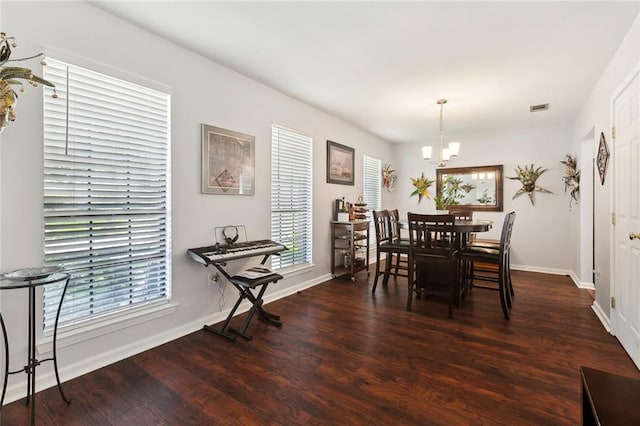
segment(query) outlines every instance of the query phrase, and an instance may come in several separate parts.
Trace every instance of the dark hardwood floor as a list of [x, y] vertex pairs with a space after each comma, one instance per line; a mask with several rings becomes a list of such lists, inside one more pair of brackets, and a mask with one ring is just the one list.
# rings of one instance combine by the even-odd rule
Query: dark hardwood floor
[[[254, 320], [249, 329], [254, 340], [229, 342], [214, 334], [200, 331], [65, 383], [65, 392], [74, 399], [67, 407], [54, 387], [37, 394], [37, 425], [163, 425], [266, 424], [493, 425], [575, 425], [581, 421], [581, 392], [579, 366], [583, 365], [637, 378], [640, 374], [615, 338], [604, 330], [590, 307], [594, 299], [585, 291], [576, 288], [568, 277], [514, 271], [513, 277], [516, 294], [511, 321], [504, 320], [497, 293], [476, 288], [449, 320], [446, 304], [428, 300], [414, 300], [413, 312], [406, 312], [406, 279], [391, 280], [387, 287], [378, 286], [377, 294], [372, 296], [364, 271], [356, 283], [336, 279], [267, 305], [268, 310], [281, 315], [284, 325], [281, 330]], [[16, 401], [2, 410], [2, 425], [23, 425], [28, 423], [28, 408]]]

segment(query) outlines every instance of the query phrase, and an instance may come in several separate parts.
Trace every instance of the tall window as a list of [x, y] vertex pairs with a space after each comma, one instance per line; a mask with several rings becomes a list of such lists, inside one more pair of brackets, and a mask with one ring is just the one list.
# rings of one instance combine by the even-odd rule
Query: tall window
[[272, 125], [271, 190], [271, 238], [285, 245], [289, 249], [278, 256], [272, 257], [272, 268], [277, 269], [297, 265], [311, 263], [312, 259], [312, 138], [280, 126]]
[[[48, 58], [43, 77], [54, 83], [59, 96], [54, 99], [49, 88], [44, 95], [44, 216], [45, 227], [44, 254], [46, 265], [62, 266], [72, 274], [58, 325], [70, 325], [116, 312], [168, 301], [170, 297], [170, 197], [168, 184], [170, 175], [170, 96], [165, 93]], [[52, 328], [62, 287], [51, 285], [44, 288], [44, 330]]]
[[374, 224], [371, 218], [371, 212], [375, 210], [380, 210], [382, 202], [381, 190], [382, 184], [382, 171], [381, 160], [371, 157], [365, 155], [363, 158], [363, 197], [369, 211], [370, 227], [370, 246], [375, 247], [376, 238]]

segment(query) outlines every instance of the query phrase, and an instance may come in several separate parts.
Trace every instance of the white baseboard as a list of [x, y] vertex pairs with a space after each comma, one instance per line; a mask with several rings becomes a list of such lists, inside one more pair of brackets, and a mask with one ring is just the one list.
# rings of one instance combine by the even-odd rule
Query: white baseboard
[[592, 305], [592, 309], [602, 324], [606, 331], [610, 333], [611, 334], [613, 334], [611, 328], [610, 320], [603, 309], [601, 307], [595, 300]]
[[571, 277], [574, 274], [570, 271], [561, 269], [551, 268], [547, 268], [534, 266], [524, 265], [511, 264], [511, 269], [516, 270], [531, 272], [544, 273], [556, 275], [566, 275]]
[[595, 290], [595, 286], [594, 283], [581, 281], [577, 283], [577, 286], [580, 288], [590, 290]]
[[[202, 329], [204, 324], [214, 324], [224, 320], [230, 312], [230, 308], [220, 312], [202, 317], [189, 323], [161, 332], [140, 340], [115, 348], [109, 352], [105, 352], [70, 365], [62, 365], [59, 369], [60, 376], [64, 382], [94, 371], [111, 364], [179, 338]], [[264, 304], [283, 298], [319, 284], [331, 279], [331, 275], [327, 274], [308, 281], [271, 293], [264, 297]], [[37, 392], [57, 385], [53, 369], [53, 363], [48, 362], [39, 368], [36, 384]], [[7, 386], [4, 404], [7, 404], [22, 398], [26, 395], [24, 381], [18, 380]], [[246, 312], [250, 309], [251, 305], [246, 299], [238, 308], [236, 315]], [[49, 369], [44, 367], [50, 365]]]
[[582, 289], [591, 290], [595, 290], [595, 287], [593, 283], [586, 282], [580, 281], [576, 274], [572, 271], [559, 269], [549, 268], [537, 267], [526, 265], [516, 265], [512, 264], [510, 269], [531, 272], [545, 273], [557, 275], [564, 275], [569, 276], [577, 287]]

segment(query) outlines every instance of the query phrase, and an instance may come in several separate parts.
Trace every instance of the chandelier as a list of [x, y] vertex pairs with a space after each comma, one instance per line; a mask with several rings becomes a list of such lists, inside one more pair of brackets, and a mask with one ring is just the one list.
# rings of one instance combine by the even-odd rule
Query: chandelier
[[[444, 147], [443, 117], [443, 105], [447, 103], [447, 99], [439, 99], [437, 103], [440, 107], [439, 125], [440, 137], [440, 158], [439, 162], [431, 162], [434, 164], [438, 164], [438, 167], [445, 167], [449, 161], [453, 160], [458, 155], [460, 146], [460, 142], [450, 142], [447, 148]], [[432, 146], [423, 146], [422, 149], [423, 160], [431, 160], [432, 154]]]

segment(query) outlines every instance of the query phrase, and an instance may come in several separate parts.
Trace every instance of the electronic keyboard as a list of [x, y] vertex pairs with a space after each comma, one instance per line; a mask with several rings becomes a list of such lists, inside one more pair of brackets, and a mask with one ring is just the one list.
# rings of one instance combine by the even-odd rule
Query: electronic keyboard
[[217, 244], [213, 246], [209, 246], [189, 249], [186, 251], [193, 261], [207, 265], [219, 263], [262, 255], [270, 255], [277, 254], [288, 249], [284, 245], [270, 240], [257, 240], [224, 245]]

